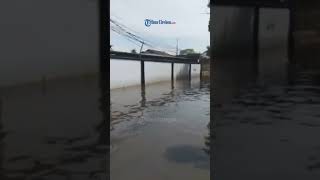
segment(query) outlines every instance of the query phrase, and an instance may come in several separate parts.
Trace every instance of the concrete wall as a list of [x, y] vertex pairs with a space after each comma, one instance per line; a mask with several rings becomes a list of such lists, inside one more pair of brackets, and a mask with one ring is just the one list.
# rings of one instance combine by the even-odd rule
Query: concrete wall
[[212, 58], [211, 78], [213, 79], [213, 104], [219, 104], [229, 102], [234, 96], [238, 94], [241, 88], [245, 87], [253, 81], [255, 77], [255, 69], [254, 67], [255, 63], [253, 59], [253, 25], [254, 9], [245, 7], [231, 7], [215, 6], [211, 8], [211, 15], [212, 25], [210, 30], [211, 34]]
[[149, 62], [145, 62], [145, 80], [146, 84], [149, 83], [158, 82], [162, 81], [171, 80], [171, 64], [169, 63], [163, 63]]
[[48, 78], [52, 78], [79, 75], [86, 73], [98, 73], [99, 61], [98, 51], [99, 49], [98, 38], [99, 28], [98, 30], [99, 20], [98, 7], [97, 0], [20, 0], [4, 0], [0, 2], [0, 57], [1, 61], [0, 72], [0, 87], [5, 86], [16, 85], [41, 80], [44, 75]]
[[301, 0], [299, 1], [295, 1], [296, 10], [293, 17], [294, 19], [294, 61], [301, 67], [308, 69], [312, 69], [316, 70], [320, 69], [320, 60], [319, 62], [320, 54], [320, 22], [319, 24], [320, 12], [319, 10], [320, 6], [320, 1], [313, 0], [305, 1]]
[[135, 85], [140, 84], [141, 79], [140, 78], [140, 73], [141, 75], [140, 68], [140, 63], [139, 61], [121, 60], [111, 60], [110, 63], [110, 87], [111, 89]]
[[188, 78], [189, 69], [189, 65], [180, 63], [175, 63], [174, 66], [174, 70], [175, 80], [184, 80]]
[[242, 57], [246, 58], [252, 54], [253, 38], [252, 36], [253, 32], [253, 21], [254, 9], [247, 7], [232, 7], [217, 6], [210, 8], [212, 9], [211, 18], [213, 23], [211, 33], [212, 31], [211, 37], [213, 40], [214, 51], [213, 56], [218, 58], [223, 57], [223, 58], [228, 57], [234, 58], [235, 57]]
[[[140, 61], [124, 60], [115, 59], [111, 59], [110, 64], [110, 87], [111, 89], [127, 87], [136, 85], [140, 85], [141, 76], [140, 67]], [[155, 83], [163, 81], [171, 81], [171, 63], [145, 62], [145, 80], [146, 84]], [[174, 66], [174, 76], [175, 80], [180, 80], [188, 78], [189, 69], [189, 65], [185, 64], [175, 63]], [[198, 77], [200, 74], [200, 64], [196, 64], [191, 66], [191, 73], [192, 77]]]
[[288, 60], [287, 51], [288, 33], [289, 11], [285, 9], [275, 9], [261, 8], [259, 14], [259, 31], [258, 35], [259, 45], [258, 52], [259, 54], [258, 59], [254, 59], [254, 8], [244, 7], [228, 7], [218, 6], [212, 8], [211, 18], [213, 23], [211, 31], [211, 39], [213, 59], [213, 68], [212, 72], [213, 84], [213, 91], [214, 103], [218, 104], [228, 102], [235, 96], [239, 94], [241, 90], [257, 82], [264, 85], [273, 85], [276, 83], [282, 84], [287, 82], [287, 70]]
[[191, 75], [192, 77], [196, 77], [200, 75], [200, 70], [201, 66], [197, 64], [192, 64], [191, 67]]
[[288, 44], [289, 22], [289, 10], [285, 9], [272, 9], [264, 8], [260, 10], [259, 38], [259, 64], [258, 62], [259, 81], [264, 84], [282, 84], [286, 83], [287, 79], [288, 56], [288, 52], [287, 48]]

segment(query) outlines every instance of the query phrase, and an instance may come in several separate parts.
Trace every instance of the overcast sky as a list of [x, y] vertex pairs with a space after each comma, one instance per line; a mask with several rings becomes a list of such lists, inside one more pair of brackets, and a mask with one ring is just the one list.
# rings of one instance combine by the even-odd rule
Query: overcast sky
[[[210, 10], [207, 6], [209, 0], [132, 0], [111, 0], [111, 11], [110, 17], [134, 30], [136, 34], [152, 42], [159, 47], [167, 48], [172, 47], [176, 47], [176, 40], [178, 37], [179, 45], [179, 49], [193, 48], [198, 52], [203, 52], [210, 43], [210, 35], [208, 31], [209, 14]], [[139, 50], [139, 47], [125, 38], [112, 31], [111, 32], [110, 43], [113, 47], [114, 50], [125, 51], [129, 51], [133, 49]], [[148, 27], [144, 25], [144, 19], [176, 21], [176, 24], [156, 25], [152, 25]], [[145, 49], [150, 47], [145, 47]]]

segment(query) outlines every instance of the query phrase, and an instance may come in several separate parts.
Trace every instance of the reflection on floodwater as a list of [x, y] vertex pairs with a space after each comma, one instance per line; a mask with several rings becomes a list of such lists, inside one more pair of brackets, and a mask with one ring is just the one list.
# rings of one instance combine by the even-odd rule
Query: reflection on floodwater
[[203, 152], [203, 149], [189, 145], [179, 145], [171, 147], [170, 147], [166, 149], [165, 155], [168, 160], [173, 161], [179, 163], [190, 163], [194, 164], [194, 167], [199, 168], [210, 169], [210, 164], [209, 160], [208, 155]]
[[110, 133], [111, 133], [111, 179], [115, 180], [130, 179], [138, 179], [142, 180], [147, 179], [159, 180], [166, 179], [189, 179], [210, 180], [210, 170], [209, 155], [205, 149], [208, 149], [205, 142], [209, 131], [207, 127], [209, 123], [210, 98], [209, 87], [209, 82], [199, 80], [196, 78], [191, 81], [176, 81], [173, 89], [170, 82], [166, 82], [148, 85], [141, 92], [139, 87], [133, 87], [122, 89], [111, 90], [111, 111], [112, 117]]
[[217, 137], [215, 141], [215, 179], [218, 179], [246, 179], [320, 179], [320, 144], [317, 137], [320, 137], [320, 92], [319, 73], [311, 72], [299, 72], [292, 78], [288, 85], [269, 85], [257, 86], [246, 89], [232, 101], [230, 105], [222, 107], [215, 107], [215, 132]]

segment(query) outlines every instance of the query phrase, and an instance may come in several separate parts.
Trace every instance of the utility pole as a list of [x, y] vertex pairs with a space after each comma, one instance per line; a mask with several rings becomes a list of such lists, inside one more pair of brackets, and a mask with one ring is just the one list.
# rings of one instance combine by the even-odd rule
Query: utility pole
[[143, 48], [144, 42], [142, 42], [140, 50], [140, 54], [139, 52], [140, 56], [140, 61], [141, 59], [141, 53]]
[[[174, 87], [174, 62], [172, 62], [171, 65], [171, 86], [173, 90]], [[177, 57], [179, 52], [178, 51], [178, 37], [176, 40], [176, 55]]]
[[179, 39], [177, 37], [176, 42], [176, 56], [178, 56], [179, 55], [178, 44]]

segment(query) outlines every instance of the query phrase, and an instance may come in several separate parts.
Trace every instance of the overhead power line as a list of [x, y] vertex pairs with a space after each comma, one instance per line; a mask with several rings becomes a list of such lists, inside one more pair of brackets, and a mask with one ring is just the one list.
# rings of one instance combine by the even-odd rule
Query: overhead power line
[[161, 47], [154, 45], [155, 43], [145, 39], [138, 35], [136, 35], [137, 33], [133, 30], [125, 25], [115, 20], [110, 18], [110, 22], [111, 22], [110, 26], [111, 30], [124, 37], [131, 42], [138, 46], [142, 43], [146, 46], [153, 48], [151, 49], [166, 51], [170, 52], [174, 54], [176, 53], [176, 48], [171, 46], [170, 48], [166, 47], [168, 48]]

